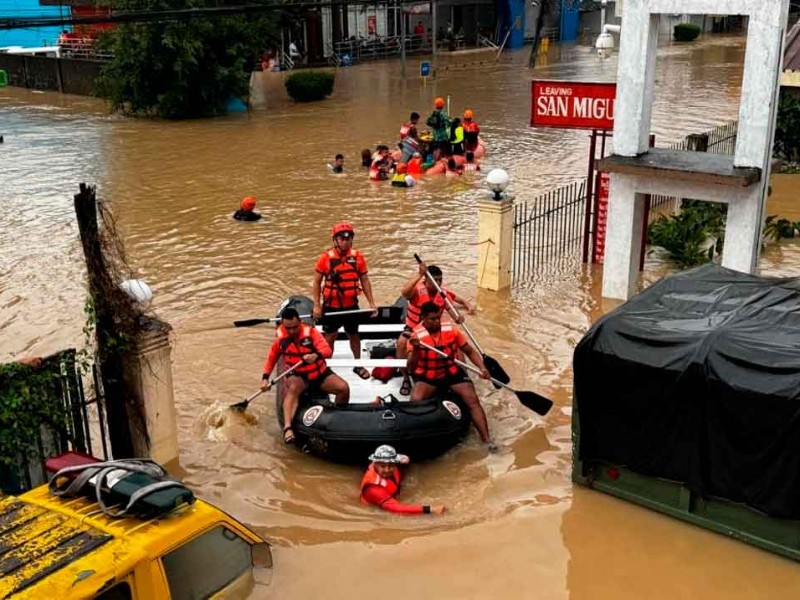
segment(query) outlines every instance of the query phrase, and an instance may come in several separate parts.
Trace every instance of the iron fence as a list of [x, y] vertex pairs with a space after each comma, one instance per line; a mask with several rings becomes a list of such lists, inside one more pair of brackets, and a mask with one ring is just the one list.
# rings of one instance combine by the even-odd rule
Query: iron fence
[[530, 202], [515, 203], [514, 209], [512, 271], [515, 279], [530, 275], [542, 264], [574, 253], [579, 255], [581, 248], [583, 215], [585, 207], [587, 181], [583, 180], [574, 182], [549, 192]]
[[[706, 132], [687, 136], [681, 141], [670, 145], [671, 149], [689, 150], [720, 154], [734, 155], [738, 130], [738, 121], [731, 121]], [[664, 214], [674, 214], [679, 210], [681, 199], [673, 196], [653, 195], [650, 200], [650, 210], [648, 214], [648, 222], [651, 223]]]
[[[52, 380], [52, 386], [45, 390], [41, 401], [59, 403], [67, 416], [63, 427], [56, 428], [43, 424], [39, 429], [39, 436], [31, 442], [27, 452], [20, 456], [13, 466], [0, 468], [0, 489], [7, 493], [21, 493], [47, 481], [45, 462], [47, 458], [70, 450], [96, 455], [101, 454], [104, 459], [108, 459], [108, 441], [103, 402], [98, 393], [93, 399], [85, 396], [81, 370], [76, 360], [77, 354], [73, 348], [52, 355], [44, 359], [41, 369], [50, 370], [55, 376]], [[94, 389], [100, 390], [96, 371], [93, 367]]]
[[[572, 258], [580, 254], [584, 235], [583, 223], [586, 207], [587, 179], [582, 179], [551, 191], [528, 202], [515, 203], [514, 210], [512, 272], [515, 282], [530, 276], [545, 265], [550, 264], [556, 259]], [[702, 151], [720, 154], [734, 154], [739, 123], [734, 121], [722, 125], [701, 134], [693, 134], [670, 146], [674, 149]], [[655, 195], [650, 198], [648, 222], [652, 222], [663, 214], [676, 212], [680, 207], [681, 198]], [[594, 224], [594, 214], [590, 220]], [[594, 226], [590, 232], [594, 236]]]

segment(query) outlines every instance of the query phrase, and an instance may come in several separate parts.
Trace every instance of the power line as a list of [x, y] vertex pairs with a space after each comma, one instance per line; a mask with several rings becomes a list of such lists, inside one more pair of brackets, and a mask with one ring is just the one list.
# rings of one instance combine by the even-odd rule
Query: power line
[[341, 0], [316, 0], [318, 1], [275, 4], [249, 4], [233, 6], [199, 8], [155, 11], [133, 11], [115, 12], [107, 16], [96, 15], [60, 17], [50, 16], [28, 17], [0, 17], [0, 30], [55, 26], [166, 21], [175, 20], [179, 21], [202, 18], [245, 15], [263, 12], [278, 11], [290, 12], [295, 9], [313, 9], [358, 6], [396, 5], [401, 6], [419, 2], [393, 2], [389, 0], [357, 0], [345, 2]]

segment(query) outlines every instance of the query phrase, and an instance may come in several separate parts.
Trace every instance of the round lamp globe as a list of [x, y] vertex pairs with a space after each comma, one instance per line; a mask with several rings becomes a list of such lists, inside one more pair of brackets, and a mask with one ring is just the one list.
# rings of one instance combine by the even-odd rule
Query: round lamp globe
[[149, 306], [153, 298], [153, 292], [150, 286], [145, 281], [138, 279], [133, 279], [129, 280], [126, 280], [120, 283], [120, 288], [130, 297], [135, 301], [140, 310], [146, 310]]
[[488, 173], [486, 180], [489, 189], [494, 192], [496, 197], [503, 191], [505, 190], [509, 182], [509, 175], [504, 169], [494, 169]]

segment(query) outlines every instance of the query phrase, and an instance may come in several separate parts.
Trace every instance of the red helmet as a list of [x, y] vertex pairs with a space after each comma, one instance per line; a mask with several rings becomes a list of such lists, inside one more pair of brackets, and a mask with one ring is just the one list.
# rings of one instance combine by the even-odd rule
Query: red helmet
[[240, 208], [246, 211], [251, 211], [255, 208], [256, 204], [256, 198], [248, 196], [242, 200], [240, 204]]
[[445, 105], [445, 100], [441, 97], [437, 97], [434, 101], [434, 107], [437, 108], [443, 108]]
[[345, 233], [350, 233], [350, 235], [354, 237], [354, 228], [348, 221], [343, 221], [336, 224], [332, 227], [332, 236], [335, 237], [340, 234]]

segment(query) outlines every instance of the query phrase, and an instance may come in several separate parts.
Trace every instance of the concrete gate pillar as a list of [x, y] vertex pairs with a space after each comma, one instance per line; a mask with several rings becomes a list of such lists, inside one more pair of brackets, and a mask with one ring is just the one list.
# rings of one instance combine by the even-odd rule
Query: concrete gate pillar
[[[729, 204], [722, 263], [725, 267], [751, 273], [757, 266], [769, 174], [782, 59], [789, 0], [625, 0], [621, 30], [614, 132], [614, 154], [598, 163], [598, 169], [610, 172], [609, 213], [603, 279], [603, 297], [626, 300], [634, 291], [641, 238], [643, 198], [649, 193], [723, 202]], [[740, 14], [749, 16], [737, 142], [734, 157], [679, 150], [648, 149], [654, 90], [655, 66], [659, 23], [661, 14]]]
[[507, 198], [499, 201], [491, 200], [478, 200], [478, 221], [479, 253], [477, 280], [478, 287], [496, 291], [509, 287], [511, 283], [511, 268], [513, 237], [513, 200]]

